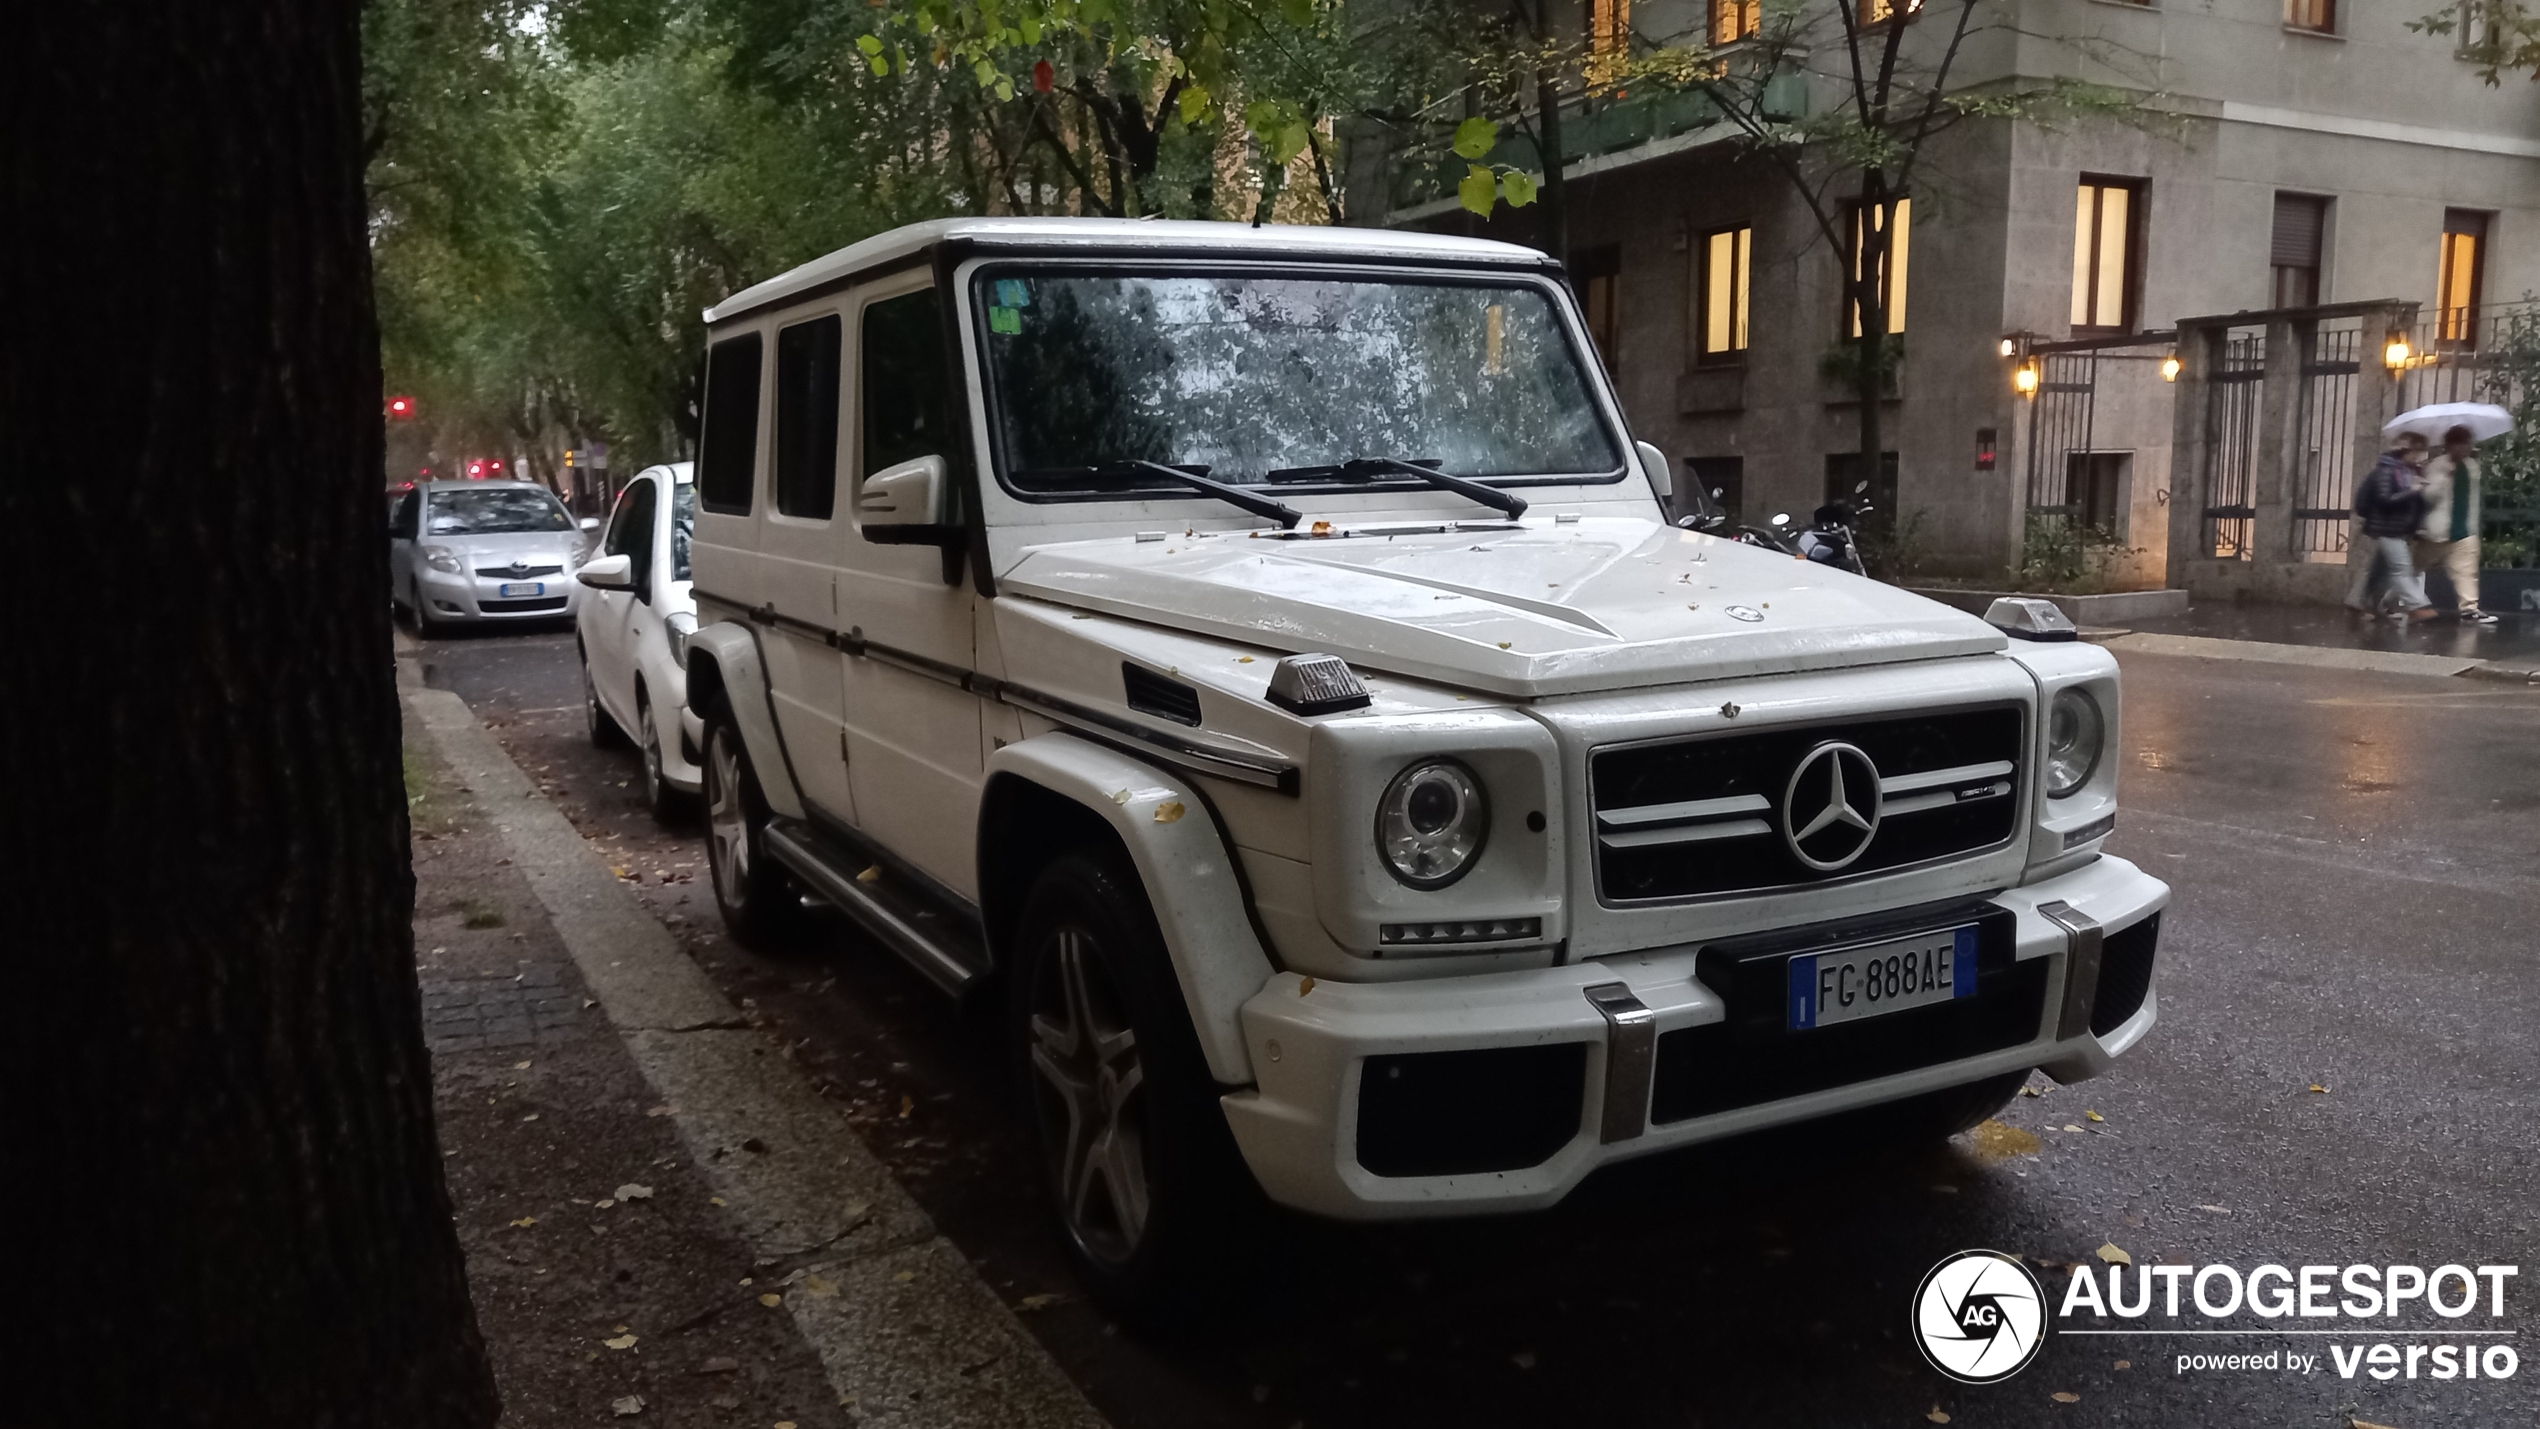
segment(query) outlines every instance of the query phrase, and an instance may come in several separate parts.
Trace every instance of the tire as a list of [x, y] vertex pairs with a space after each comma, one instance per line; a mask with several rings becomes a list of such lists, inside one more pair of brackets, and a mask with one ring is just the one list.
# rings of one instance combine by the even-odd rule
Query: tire
[[1151, 910], [1136, 877], [1120, 859], [1067, 855], [1037, 879], [1017, 926], [1008, 1028], [1060, 1239], [1094, 1300], [1118, 1318], [1149, 1323], [1202, 1308], [1207, 1292], [1242, 1269], [1242, 1253], [1267, 1206], [1235, 1146]]
[[770, 812], [740, 735], [730, 718], [720, 712], [708, 721], [703, 788], [710, 877], [718, 910], [728, 931], [741, 944], [757, 951], [780, 951], [800, 941], [808, 921], [791, 878], [766, 850], [765, 838]]
[[577, 642], [585, 702], [587, 736], [592, 747], [611, 750], [626, 748], [630, 742], [625, 731], [600, 703], [588, 663], [587, 650]]
[[421, 596], [419, 582], [410, 584], [410, 597], [415, 633], [420, 640], [436, 638], [443, 632], [443, 627], [433, 616], [425, 599]]
[[692, 806], [691, 796], [668, 784], [663, 769], [662, 734], [649, 701], [639, 694], [638, 714], [644, 798], [650, 815], [659, 823], [674, 824], [683, 821]]

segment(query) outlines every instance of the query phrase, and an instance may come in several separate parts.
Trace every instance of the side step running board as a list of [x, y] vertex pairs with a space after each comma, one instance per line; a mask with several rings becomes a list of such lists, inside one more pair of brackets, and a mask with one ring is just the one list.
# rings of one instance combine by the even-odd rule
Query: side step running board
[[836, 906], [943, 991], [958, 998], [986, 973], [989, 961], [975, 929], [964, 920], [946, 916], [883, 883], [863, 884], [831, 843], [805, 824], [779, 817], [771, 820], [765, 832], [766, 849], [805, 883], [810, 893]]

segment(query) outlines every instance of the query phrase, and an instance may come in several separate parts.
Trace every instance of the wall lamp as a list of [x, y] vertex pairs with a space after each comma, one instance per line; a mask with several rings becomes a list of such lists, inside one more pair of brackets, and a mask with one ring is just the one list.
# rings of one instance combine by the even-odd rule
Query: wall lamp
[[2033, 360], [2024, 363], [2014, 371], [2012, 378], [2014, 389], [2023, 397], [2034, 398], [2040, 387], [2041, 375], [2037, 365]]
[[2413, 357], [2413, 349], [2405, 335], [2395, 331], [2388, 337], [2383, 354], [2384, 365], [2394, 372], [2403, 370], [2409, 366]]
[[2175, 383], [2182, 369], [2182, 362], [2177, 352], [2173, 351], [2164, 357], [2160, 365], [2160, 371], [2164, 381]]

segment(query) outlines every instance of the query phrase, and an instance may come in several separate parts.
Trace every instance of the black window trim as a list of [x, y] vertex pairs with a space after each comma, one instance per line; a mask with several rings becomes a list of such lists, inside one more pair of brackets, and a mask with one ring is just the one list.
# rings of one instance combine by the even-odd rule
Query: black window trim
[[[1516, 266], [1461, 265], [1438, 272], [1445, 265], [1293, 259], [1253, 255], [1172, 257], [1139, 253], [1106, 253], [1098, 257], [999, 252], [964, 267], [955, 299], [966, 308], [966, 329], [977, 357], [979, 417], [992, 412], [997, 395], [993, 367], [987, 360], [986, 305], [976, 300], [980, 285], [1017, 269], [1150, 275], [1162, 271], [1191, 276], [1248, 276], [1274, 269], [1280, 277], [1346, 276], [1433, 283], [1442, 286], [1526, 286], [1545, 293], [1562, 319], [1563, 341], [1588, 377], [1589, 390], [1621, 463], [1607, 472], [1489, 479], [1486, 484], [1501, 488], [1615, 485], [1628, 476], [1632, 437], [1610, 387], [1603, 361], [1585, 340], [1584, 315], [1556, 271]], [[1033, 492], [1018, 488], [1008, 477], [1010, 463], [998, 423], [988, 420], [989, 462], [999, 486], [1014, 499], [1039, 506], [1144, 501], [1210, 500], [1203, 493], [1163, 489], [1114, 492]], [[1365, 494], [1366, 487], [1351, 484], [1281, 485], [1280, 493], [1305, 496]]]
[[[769, 341], [770, 325], [756, 321], [739, 330], [718, 334], [710, 331], [700, 389], [700, 427], [695, 470], [699, 512], [750, 519], [760, 514], [762, 498], [772, 510], [773, 496], [760, 490], [764, 478], [769, 476], [758, 456], [767, 436], [766, 408], [772, 395], [768, 369], [774, 344]], [[706, 466], [712, 414], [712, 357], [716, 348], [746, 341], [756, 344], [758, 358], [749, 460], [748, 498], [739, 506], [719, 504], [709, 498]]]
[[[860, 356], [860, 345], [847, 330], [845, 305], [841, 302], [814, 303], [803, 309], [787, 308], [762, 330], [769, 336], [768, 347], [774, 354], [772, 371], [763, 367], [762, 381], [774, 378], [761, 413], [767, 452], [767, 516], [773, 520], [813, 529], [829, 526], [839, 520], [842, 494], [849, 509], [853, 506], [852, 483], [843, 480], [846, 465], [844, 448], [848, 430], [846, 383], [851, 372], [861, 372], [861, 363], [850, 363], [850, 356]], [[783, 510], [781, 454], [783, 411], [783, 335], [790, 331], [833, 318], [840, 324], [836, 365], [840, 390], [832, 426], [833, 464], [830, 480], [830, 510], [826, 516], [809, 516]]]

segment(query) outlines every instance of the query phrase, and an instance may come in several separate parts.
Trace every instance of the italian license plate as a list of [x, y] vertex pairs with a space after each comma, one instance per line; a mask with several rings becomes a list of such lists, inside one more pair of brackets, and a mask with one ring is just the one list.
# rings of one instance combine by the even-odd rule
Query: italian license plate
[[1978, 928], [1968, 925], [1850, 949], [1792, 956], [1788, 962], [1787, 1029], [1800, 1031], [1972, 996], [1976, 993], [1978, 970]]
[[498, 589], [499, 596], [503, 598], [520, 598], [541, 596], [544, 592], [544, 582], [507, 582], [500, 585]]

